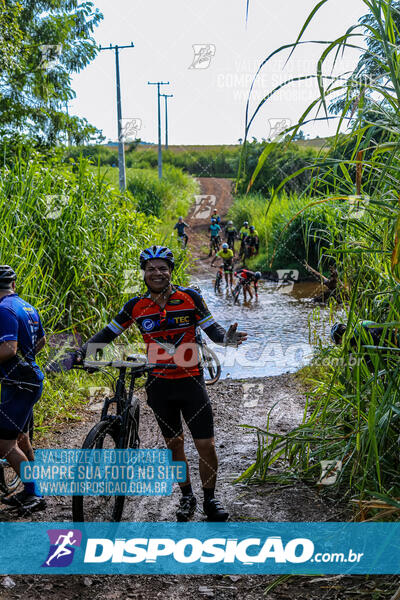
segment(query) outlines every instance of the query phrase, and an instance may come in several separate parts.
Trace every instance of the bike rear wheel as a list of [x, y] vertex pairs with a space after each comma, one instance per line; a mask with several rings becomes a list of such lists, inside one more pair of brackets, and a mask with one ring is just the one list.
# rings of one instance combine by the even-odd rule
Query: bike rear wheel
[[[121, 520], [125, 500], [125, 496], [73, 496], [72, 501], [73, 522], [97, 521], [116, 522]], [[83, 444], [82, 449], [117, 449], [120, 431], [118, 426], [111, 421], [107, 420], [98, 423], [90, 430]]]
[[221, 375], [221, 365], [219, 360], [217, 356], [213, 350], [204, 344], [202, 348], [202, 362], [204, 374], [204, 377], [206, 385], [211, 385], [216, 383], [219, 379]]

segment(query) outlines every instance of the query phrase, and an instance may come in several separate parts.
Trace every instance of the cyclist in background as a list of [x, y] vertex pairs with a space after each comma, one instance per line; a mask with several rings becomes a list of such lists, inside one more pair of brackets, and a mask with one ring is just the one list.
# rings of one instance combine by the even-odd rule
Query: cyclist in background
[[225, 228], [225, 236], [227, 243], [229, 247], [233, 252], [235, 255], [235, 250], [234, 246], [235, 240], [237, 236], [237, 231], [232, 221], [230, 220]]
[[239, 237], [241, 244], [240, 243], [239, 257], [241, 257], [244, 255], [245, 245], [245, 240], [249, 234], [250, 233], [248, 221], [245, 221], [239, 233]]
[[220, 226], [216, 221], [215, 219], [211, 219], [211, 224], [209, 228], [210, 234], [210, 244], [209, 257], [211, 257], [215, 242], [217, 244], [219, 249], [220, 240], [219, 235], [221, 231], [221, 227]]
[[97, 350], [114, 340], [134, 323], [138, 326], [146, 344], [148, 361], [155, 364], [175, 364], [177, 369], [154, 369], [146, 382], [148, 404], [152, 409], [168, 448], [172, 450], [173, 461], [185, 461], [187, 468], [187, 480], [180, 484], [182, 496], [176, 515], [178, 521], [188, 521], [194, 513], [197, 504], [190, 481], [189, 470], [184, 448], [184, 439], [181, 416], [186, 421], [199, 455], [199, 466], [204, 496], [203, 510], [211, 521], [224, 521], [230, 516], [214, 496], [218, 463], [215, 447], [213, 415], [202, 372], [196, 339], [196, 329], [200, 326], [216, 344], [236, 347], [246, 340], [248, 334], [237, 331], [237, 323], [231, 325], [227, 331], [214, 320], [202, 296], [192, 289], [170, 284], [174, 265], [174, 256], [170, 249], [155, 245], [142, 251], [140, 255], [140, 266], [144, 273], [144, 280], [148, 290], [144, 295], [130, 299], [112, 321], [84, 345], [77, 356], [77, 363], [82, 362], [85, 355], [95, 355]]
[[254, 226], [250, 226], [249, 229], [249, 233], [246, 238], [245, 240], [245, 244], [251, 249], [251, 254], [256, 255], [258, 254], [259, 250], [259, 241], [258, 232], [256, 231]]
[[[227, 243], [222, 243], [222, 249], [218, 252], [217, 252], [212, 261], [210, 266], [213, 266], [215, 261], [217, 257], [223, 259], [223, 266], [226, 284], [226, 286], [232, 288], [233, 282], [233, 261], [234, 255], [233, 251], [229, 248]], [[228, 282], [228, 275], [229, 277], [229, 285]]]
[[[35, 354], [44, 347], [46, 340], [40, 317], [35, 308], [19, 297], [15, 291], [16, 285], [16, 275], [12, 268], [7, 265], [0, 265], [0, 365], [1, 391], [0, 418], [0, 457], [7, 460], [16, 473], [20, 476], [20, 466], [23, 461], [34, 461], [34, 455], [29, 436], [29, 428], [32, 418], [34, 405], [41, 398], [44, 376], [35, 361]], [[24, 513], [41, 510], [47, 506], [39, 491], [35, 482], [25, 482], [22, 492], [2, 498], [2, 502], [11, 507], [19, 509]]]
[[[349, 341], [350, 348], [354, 351], [358, 350], [360, 344], [360, 349], [363, 353], [366, 364], [371, 371], [375, 370], [372, 358], [376, 353], [371, 349], [363, 349], [362, 346], [375, 346], [381, 349], [387, 348], [389, 354], [391, 348], [400, 348], [400, 334], [391, 328], [385, 328], [375, 322], [367, 320], [363, 320], [354, 327], [353, 334]], [[337, 345], [341, 345], [347, 329], [347, 325], [340, 323], [335, 323], [330, 332], [332, 341]]]
[[214, 219], [217, 224], [220, 225], [221, 223], [221, 219], [216, 208], [214, 208], [213, 211], [211, 218], [212, 219]]
[[261, 277], [261, 272], [254, 272], [245, 268], [241, 268], [233, 274], [238, 278], [242, 280], [244, 284], [243, 285], [244, 301], [248, 300], [247, 299], [247, 293], [249, 293], [250, 299], [253, 299], [253, 295], [251, 289], [251, 284], [254, 283], [255, 296], [258, 300], [258, 282]]
[[185, 232], [185, 227], [190, 228], [190, 226], [184, 222], [183, 218], [184, 217], [180, 216], [177, 223], [175, 225], [173, 230], [177, 229], [177, 234], [179, 239], [183, 239], [184, 243], [184, 247], [186, 247], [188, 242], [188, 237], [186, 233]]

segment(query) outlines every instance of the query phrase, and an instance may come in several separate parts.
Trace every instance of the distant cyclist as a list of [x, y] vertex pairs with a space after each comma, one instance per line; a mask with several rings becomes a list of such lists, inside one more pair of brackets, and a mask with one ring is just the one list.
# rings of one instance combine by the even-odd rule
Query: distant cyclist
[[183, 240], [184, 242], [184, 246], [185, 248], [188, 242], [188, 237], [186, 233], [185, 232], [185, 227], [190, 228], [190, 226], [184, 222], [183, 218], [184, 217], [180, 216], [177, 223], [175, 224], [174, 229], [175, 230], [176, 228], [177, 232], [178, 238]]
[[215, 207], [213, 210], [213, 212], [211, 218], [212, 219], [214, 219], [217, 224], [220, 225], [221, 223], [221, 219], [219, 213], [218, 215], [218, 211]]
[[237, 232], [236, 228], [231, 220], [229, 220], [225, 229], [225, 238], [230, 249], [235, 253], [234, 244], [237, 237]]
[[[360, 346], [360, 351], [363, 353], [366, 364], [370, 370], [374, 370], [374, 364], [371, 356], [378, 355], [371, 349], [363, 349], [362, 346], [374, 346], [381, 349], [387, 349], [389, 354], [391, 348], [400, 348], [400, 334], [392, 328], [386, 328], [375, 322], [367, 320], [363, 320], [354, 327], [353, 334], [349, 341], [350, 348], [356, 352]], [[335, 323], [330, 332], [332, 341], [337, 345], [341, 345], [348, 327], [341, 323]]]
[[217, 246], [219, 250], [220, 241], [220, 237], [221, 228], [219, 224], [217, 223], [215, 219], [211, 219], [211, 224], [209, 228], [210, 234], [210, 244], [209, 257], [213, 256], [212, 255], [213, 247]]
[[[214, 257], [211, 263], [212, 267], [217, 257], [223, 259], [223, 267], [225, 276], [226, 286], [230, 286], [232, 289], [233, 281], [233, 261], [234, 255], [233, 251], [229, 248], [227, 243], [223, 243], [222, 248]], [[229, 278], [229, 285], [228, 282], [228, 276]]]
[[257, 255], [259, 251], [259, 239], [258, 232], [256, 231], [254, 226], [250, 226], [249, 229], [249, 233], [245, 239], [245, 244], [250, 251], [249, 254], [252, 255]]
[[252, 283], [254, 286], [255, 296], [257, 300], [258, 296], [258, 282], [261, 277], [261, 272], [254, 272], [246, 268], [242, 268], [234, 273], [235, 277], [239, 278], [243, 282], [243, 286], [244, 300], [247, 301], [247, 292], [252, 300], [253, 296], [251, 289]]
[[[7, 265], [0, 265], [0, 365], [1, 391], [0, 418], [0, 457], [5, 458], [19, 476], [21, 462], [35, 460], [29, 436], [29, 427], [32, 418], [34, 406], [41, 396], [44, 376], [35, 361], [35, 354], [45, 346], [45, 336], [39, 315], [36, 309], [19, 297], [15, 291], [16, 285], [16, 275], [12, 268]], [[34, 482], [26, 482], [21, 492], [1, 499], [3, 503], [14, 508], [21, 509], [24, 513], [44, 509], [47, 505]]]
[[244, 254], [245, 244], [245, 240], [249, 234], [250, 232], [249, 225], [247, 221], [244, 221], [242, 228], [241, 228], [239, 233], [239, 237], [241, 244], [240, 243], [239, 257], [242, 257]]

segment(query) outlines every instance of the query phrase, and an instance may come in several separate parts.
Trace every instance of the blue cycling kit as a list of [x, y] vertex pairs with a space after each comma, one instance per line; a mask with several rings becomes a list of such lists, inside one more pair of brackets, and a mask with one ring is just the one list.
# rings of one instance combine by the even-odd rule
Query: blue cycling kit
[[[0, 301], [0, 343], [11, 341], [17, 341], [18, 345], [18, 353], [33, 369], [39, 381], [43, 380], [44, 376], [35, 361], [36, 346], [39, 339], [45, 336], [39, 315], [36, 309], [14, 293], [3, 297]], [[12, 370], [16, 364], [22, 362], [17, 360], [12, 360], [0, 365], [0, 376], [14, 379]]]
[[211, 224], [209, 228], [211, 232], [211, 237], [217, 237], [219, 234], [221, 230], [221, 227], [217, 224]]
[[[4, 296], [0, 301], [0, 344], [17, 340], [17, 356], [0, 364], [0, 376], [3, 380], [1, 387], [0, 422], [0, 439], [16, 439], [19, 433], [28, 431], [29, 423], [32, 417], [34, 404], [40, 399], [44, 376], [35, 361], [37, 342], [45, 336], [39, 315], [35, 308], [20, 298], [16, 293]], [[7, 380], [23, 382], [22, 387], [7, 382]]]

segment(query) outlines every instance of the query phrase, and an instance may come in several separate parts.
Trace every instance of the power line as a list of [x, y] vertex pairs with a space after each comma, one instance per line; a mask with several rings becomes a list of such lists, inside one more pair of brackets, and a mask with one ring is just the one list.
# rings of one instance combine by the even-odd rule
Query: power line
[[119, 50], [129, 48], [135, 47], [132, 41], [131, 44], [125, 46], [111, 45], [108, 47], [104, 47], [100, 46], [100, 50], [115, 50], [116, 70], [116, 80], [117, 102], [118, 135], [118, 154], [119, 176], [119, 186], [121, 191], [125, 191], [126, 187], [125, 155], [124, 141], [122, 131], [122, 117], [121, 94], [119, 60]]

